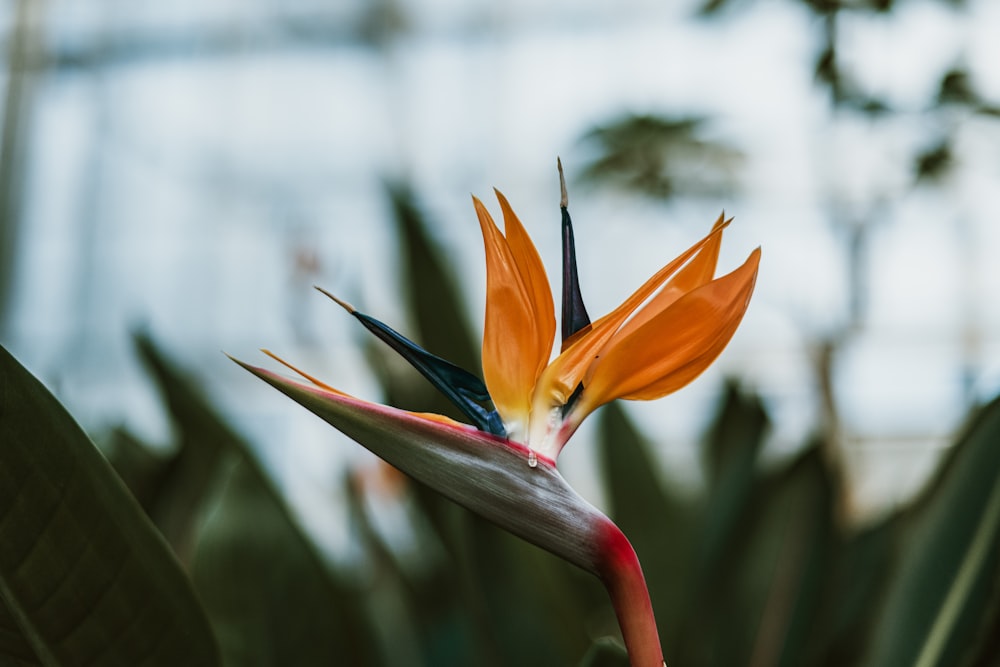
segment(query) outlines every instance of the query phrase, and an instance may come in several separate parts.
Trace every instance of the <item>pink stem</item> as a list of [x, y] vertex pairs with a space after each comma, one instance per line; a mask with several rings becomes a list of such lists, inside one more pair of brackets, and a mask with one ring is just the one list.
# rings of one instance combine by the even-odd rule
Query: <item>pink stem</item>
[[629, 541], [617, 526], [609, 520], [602, 527], [600, 576], [610, 594], [632, 667], [666, 667], [651, 603], [642, 570], [635, 552]]

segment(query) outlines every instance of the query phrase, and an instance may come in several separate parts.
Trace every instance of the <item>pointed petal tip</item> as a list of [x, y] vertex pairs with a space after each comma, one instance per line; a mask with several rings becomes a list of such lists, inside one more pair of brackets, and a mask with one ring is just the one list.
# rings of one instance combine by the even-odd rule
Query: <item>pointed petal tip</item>
[[734, 215], [727, 218], [724, 208], [720, 213], [716, 220], [713, 224], [710, 234], [724, 228], [729, 226], [734, 220]]
[[253, 373], [255, 368], [249, 364], [239, 359], [224, 351], [223, 350], [223, 354], [232, 361], [243, 368]]
[[491, 216], [480, 198], [473, 194], [471, 196], [477, 215], [482, 223], [483, 219], [483, 216], [485, 216], [492, 220]]
[[568, 208], [568, 193], [561, 159], [557, 155], [557, 168], [559, 176], [560, 186], [560, 207], [564, 209]]
[[346, 310], [349, 314], [353, 314], [357, 311], [351, 304], [338, 298], [330, 292], [317, 285], [313, 285], [315, 289], [329, 298]]
[[251, 373], [259, 377], [263, 377], [262, 374], [266, 373], [265, 369], [255, 366], [230, 355], [228, 353], [224, 353], [232, 361]]
[[232, 361], [237, 364], [245, 368], [249, 368], [248, 364], [224, 351], [223, 350], [223, 354]]
[[507, 209], [513, 211], [509, 203], [509, 202], [505, 196], [498, 188], [494, 187], [493, 189], [496, 197], [501, 206], [502, 209]]

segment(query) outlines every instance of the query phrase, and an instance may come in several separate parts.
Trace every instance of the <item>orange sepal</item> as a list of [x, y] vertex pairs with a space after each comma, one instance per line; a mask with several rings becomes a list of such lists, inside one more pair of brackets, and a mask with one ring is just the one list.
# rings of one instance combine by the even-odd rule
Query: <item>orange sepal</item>
[[539, 383], [551, 395], [537, 398], [556, 405], [563, 405], [584, 377], [597, 354], [619, 330], [624, 322], [666, 281], [676, 274], [681, 268], [708, 245], [721, 238], [722, 231], [732, 219], [716, 224], [708, 234], [677, 257], [650, 278], [616, 309], [594, 322], [591, 327], [569, 341], [570, 345], [546, 368]]
[[621, 327], [615, 336], [626, 336], [637, 329], [678, 300], [683, 295], [711, 281], [714, 277], [722, 241], [722, 233], [714, 233], [730, 223], [732, 218], [725, 220], [723, 212], [714, 224], [707, 241], [699, 250], [695, 256], [664, 284], [663, 288], [657, 293]]
[[760, 257], [760, 248], [754, 250], [743, 265], [732, 272], [686, 294], [627, 336], [617, 338], [601, 356], [584, 381], [585, 387], [580, 409], [586, 413], [614, 399], [651, 400], [680, 389], [701, 374], [727, 345], [743, 317], [754, 289]]
[[540, 255], [520, 221], [501, 192], [495, 190], [504, 217], [504, 234], [529, 297], [529, 304], [531, 308], [538, 355], [534, 360], [537, 364], [534, 373], [536, 379], [548, 363], [556, 331], [555, 313], [552, 293]]
[[[513, 251], [511, 245], [497, 227], [489, 213], [478, 198], [473, 198], [484, 241], [487, 270], [487, 293], [482, 356], [484, 379], [493, 401], [505, 423], [518, 424], [526, 428], [530, 410], [530, 397], [540, 370], [548, 360], [551, 350], [551, 337], [546, 345], [536, 330], [536, 314], [540, 309], [531, 286], [539, 274], [544, 278], [544, 270], [530, 239], [516, 240], [517, 252]], [[517, 238], [519, 223], [515, 223], [513, 236]]]

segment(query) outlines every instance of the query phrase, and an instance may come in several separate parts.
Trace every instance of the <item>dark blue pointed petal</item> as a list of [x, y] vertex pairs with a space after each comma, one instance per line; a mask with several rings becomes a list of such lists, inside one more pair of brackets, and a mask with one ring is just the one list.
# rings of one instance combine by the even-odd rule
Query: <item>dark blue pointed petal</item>
[[590, 326], [591, 321], [584, 305], [580, 288], [577, 267], [575, 248], [575, 243], [571, 220], [568, 210], [568, 201], [561, 162], [558, 162], [561, 188], [562, 246], [563, 270], [562, 297], [562, 327], [563, 349], [567, 340], [577, 333]]
[[[492, 406], [492, 402], [486, 386], [478, 377], [448, 361], [428, 352], [381, 321], [355, 310], [353, 315], [369, 330], [391, 347], [405, 359], [472, 420], [479, 429], [506, 438], [506, 433], [499, 415]], [[484, 407], [479, 403], [489, 403], [489, 408]]]
[[[483, 381], [471, 373], [442, 358], [427, 351], [384, 323], [337, 300], [343, 306], [370, 331], [403, 357], [467, 416], [480, 430], [505, 438], [506, 432], [499, 414], [494, 408], [488, 391]], [[320, 290], [332, 298], [330, 294]]]

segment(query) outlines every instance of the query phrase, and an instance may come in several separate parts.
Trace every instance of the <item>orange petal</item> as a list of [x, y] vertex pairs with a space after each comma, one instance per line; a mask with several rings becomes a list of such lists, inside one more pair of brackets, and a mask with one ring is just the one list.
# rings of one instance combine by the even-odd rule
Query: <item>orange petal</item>
[[[518, 236], [519, 223], [515, 221], [512, 227], [515, 250], [499, 230], [480, 200], [473, 198], [484, 240], [487, 270], [487, 291], [483, 346], [483, 369], [485, 382], [495, 406], [505, 421], [526, 428], [529, 415], [531, 393], [541, 368], [547, 363], [554, 335], [554, 319], [547, 343], [543, 341], [538, 320], [544, 304], [538, 304], [533, 285], [541, 280], [546, 284], [544, 269], [530, 240], [521, 228], [522, 238]], [[552, 309], [550, 293], [547, 308]]]
[[720, 236], [723, 229], [730, 223], [731, 219], [716, 224], [708, 235], [693, 245], [651, 277], [615, 310], [594, 322], [591, 328], [580, 332], [578, 336], [568, 340], [569, 345], [545, 370], [538, 385], [549, 395], [536, 397], [538, 401], [554, 405], [563, 405], [581, 381], [596, 356], [634, 311], [641, 305], [666, 281], [673, 276], [700, 251]]
[[[708, 241], [689, 262], [670, 278], [660, 291], [654, 296], [624, 324], [615, 336], [625, 336], [641, 327], [648, 321], [667, 308], [683, 295], [711, 281], [714, 277], [723, 235], [720, 233], [711, 235]], [[728, 225], [732, 218], [726, 221], [722, 213], [712, 227], [712, 232], [722, 228], [724, 224]]]
[[495, 191], [500, 204], [504, 219], [504, 231], [508, 244], [528, 293], [535, 323], [534, 330], [537, 340], [537, 348], [545, 353], [538, 357], [535, 378], [537, 378], [548, 363], [556, 331], [556, 322], [552, 293], [541, 258], [525, 229], [502, 193]]
[[753, 291], [758, 269], [760, 248], [753, 251], [745, 263], [734, 271], [688, 293], [627, 336], [613, 341], [586, 379], [580, 409], [587, 412], [616, 398], [650, 400], [678, 390], [701, 374], [727, 345], [743, 317]]

